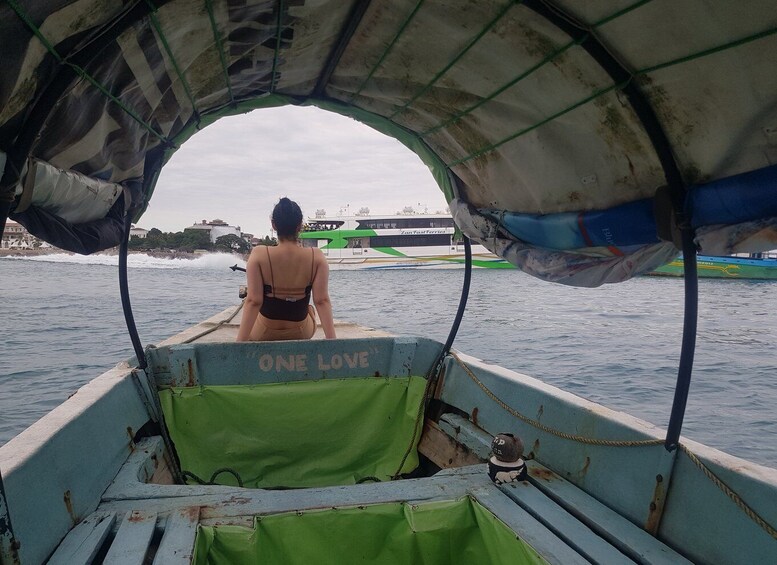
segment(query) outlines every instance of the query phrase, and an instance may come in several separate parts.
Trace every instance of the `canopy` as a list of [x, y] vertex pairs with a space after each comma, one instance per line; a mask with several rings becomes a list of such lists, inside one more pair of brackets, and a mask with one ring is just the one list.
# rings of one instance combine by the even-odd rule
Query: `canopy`
[[401, 141], [425, 161], [450, 203], [456, 223], [464, 233], [531, 274], [547, 280], [589, 286], [624, 280], [668, 261], [677, 254], [678, 228], [693, 229], [699, 251], [708, 255], [777, 248], [777, 168], [777, 95], [777, 11], [772, 0], [725, 2], [653, 0], [492, 0], [464, 2], [453, 0], [10, 0], [0, 5], [0, 146], [0, 209], [50, 243], [85, 254], [113, 246], [126, 236], [124, 216], [138, 220], [153, 192], [161, 167], [185, 140], [220, 117], [283, 104], [313, 105], [352, 117]]

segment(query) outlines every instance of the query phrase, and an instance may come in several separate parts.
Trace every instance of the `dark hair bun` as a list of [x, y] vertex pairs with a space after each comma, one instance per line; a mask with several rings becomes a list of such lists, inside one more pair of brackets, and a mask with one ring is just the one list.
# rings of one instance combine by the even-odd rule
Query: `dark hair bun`
[[302, 212], [298, 204], [286, 197], [282, 197], [273, 209], [272, 218], [279, 238], [283, 238], [296, 237], [300, 225], [302, 224], [303, 218]]

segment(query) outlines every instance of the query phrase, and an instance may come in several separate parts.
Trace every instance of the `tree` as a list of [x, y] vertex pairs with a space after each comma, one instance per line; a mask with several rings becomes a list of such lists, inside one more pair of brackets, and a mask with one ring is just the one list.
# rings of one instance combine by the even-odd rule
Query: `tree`
[[273, 246], [277, 245], [277, 242], [276, 238], [272, 237], [266, 235], [260, 240], [258, 245]]
[[228, 234], [217, 238], [215, 244], [215, 249], [229, 252], [233, 252], [245, 254], [249, 252], [251, 248], [250, 244], [248, 242], [234, 234]]

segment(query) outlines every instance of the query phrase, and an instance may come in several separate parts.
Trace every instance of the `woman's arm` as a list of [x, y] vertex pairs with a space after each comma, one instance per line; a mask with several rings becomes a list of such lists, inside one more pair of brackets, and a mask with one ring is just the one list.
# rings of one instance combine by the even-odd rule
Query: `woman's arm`
[[322, 328], [327, 339], [334, 339], [336, 336], [333, 318], [331, 301], [329, 296], [328, 287], [329, 268], [326, 258], [321, 251], [316, 249], [315, 251], [316, 255], [317, 268], [312, 287], [313, 299], [321, 324]]
[[247, 285], [247, 295], [244, 301], [240, 326], [237, 337], [238, 342], [249, 340], [251, 331], [255, 323], [263, 302], [263, 282], [259, 262], [259, 246], [252, 250], [246, 265]]

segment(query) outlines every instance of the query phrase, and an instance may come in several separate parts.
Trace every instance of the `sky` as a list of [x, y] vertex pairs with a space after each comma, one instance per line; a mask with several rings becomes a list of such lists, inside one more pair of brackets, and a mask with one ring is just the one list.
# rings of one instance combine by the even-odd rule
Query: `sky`
[[313, 217], [317, 209], [324, 209], [330, 215], [336, 215], [342, 209], [352, 214], [364, 207], [370, 208], [370, 215], [395, 213], [410, 205], [417, 211], [435, 212], [446, 209], [447, 204], [430, 171], [416, 155], [399, 142], [352, 119], [315, 108], [286, 106], [281, 108], [255, 110], [249, 114], [224, 118], [194, 135], [173, 156], [163, 169], [149, 205], [136, 226], [148, 229], [156, 227], [164, 232], [176, 232], [203, 220], [220, 219], [258, 237], [271, 234], [269, 215], [280, 197], [287, 196], [299, 203], [305, 217]]

